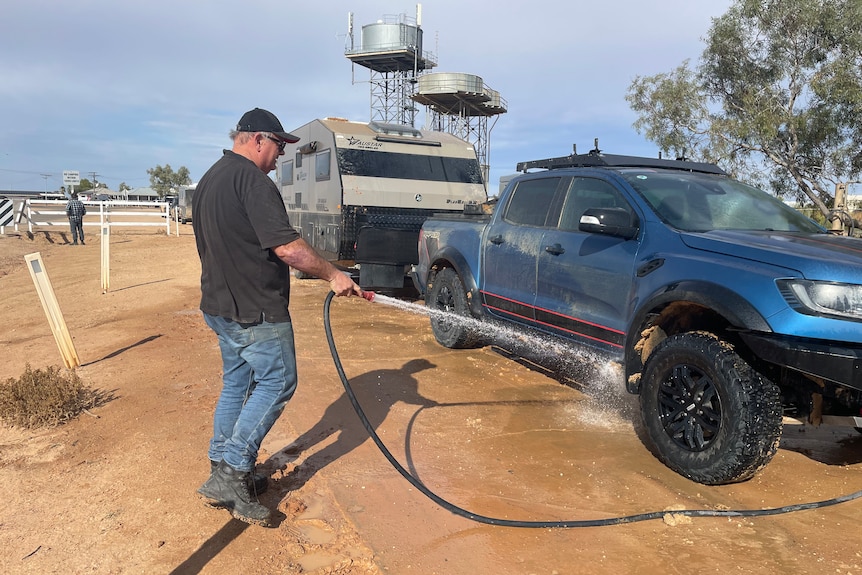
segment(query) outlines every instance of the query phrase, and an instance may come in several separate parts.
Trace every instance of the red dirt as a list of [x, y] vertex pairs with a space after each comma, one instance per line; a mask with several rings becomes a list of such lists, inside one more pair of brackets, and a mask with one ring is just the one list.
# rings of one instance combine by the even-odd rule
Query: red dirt
[[279, 513], [276, 529], [248, 526], [198, 501], [195, 491], [209, 473], [206, 448], [221, 379], [217, 343], [197, 312], [199, 266], [189, 225], [178, 238], [148, 232], [113, 235], [110, 248], [110, 290], [101, 293], [99, 237], [82, 246], [65, 245], [66, 233], [0, 236], [1, 382], [21, 375], [27, 362], [35, 369], [63, 363], [22, 256], [40, 251], [82, 365], [76, 371], [92, 387], [111, 394], [112, 400], [63, 426], [32, 431], [0, 427], [0, 569], [4, 573], [306, 573], [355, 575], [398, 574], [737, 573], [862, 574], [859, 534], [862, 501], [768, 517], [692, 518], [672, 514], [677, 509], [771, 508], [830, 498], [862, 490], [862, 436], [853, 430], [786, 425], [782, 446], [772, 463], [752, 480], [738, 485], [705, 488], [670, 472], [645, 450], [631, 421], [633, 400], [620, 392], [612, 370], [606, 382], [589, 382], [585, 394], [489, 349], [450, 351], [436, 345], [425, 317], [359, 298], [333, 300], [332, 328], [346, 372], [369, 420], [398, 460], [441, 497], [482, 516], [543, 521], [604, 518], [666, 510], [664, 519], [615, 526], [574, 529], [524, 529], [486, 525], [459, 517], [422, 495], [397, 473], [368, 438], [341, 386], [325, 341], [321, 313], [328, 286], [316, 280], [293, 280], [291, 309], [296, 326], [300, 389], [266, 440], [258, 467], [271, 475], [271, 487], [261, 500]]

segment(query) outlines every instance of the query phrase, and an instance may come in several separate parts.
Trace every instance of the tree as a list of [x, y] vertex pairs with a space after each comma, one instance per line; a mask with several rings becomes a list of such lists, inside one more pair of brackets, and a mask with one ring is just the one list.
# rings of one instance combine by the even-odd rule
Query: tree
[[184, 185], [189, 185], [192, 183], [189, 171], [185, 166], [181, 166], [175, 173], [168, 163], [163, 167], [158, 165], [154, 168], [148, 169], [147, 172], [150, 177], [150, 183], [152, 188], [158, 193], [161, 199], [172, 190]]
[[798, 198], [808, 198], [827, 216], [836, 184], [856, 179], [862, 171], [862, 26], [862, 3], [857, 0], [737, 0], [724, 15], [713, 20], [697, 72], [690, 70], [687, 60], [671, 73], [635, 78], [625, 96], [638, 117], [633, 127], [669, 154], [722, 163], [731, 172], [764, 187], [769, 186], [778, 194], [792, 193]]
[[709, 115], [707, 107], [708, 99], [694, 74], [688, 67], [687, 59], [672, 73], [643, 78], [639, 76], [635, 78], [626, 96], [633, 110], [641, 114], [634, 124], [635, 129], [657, 144], [663, 153], [673, 153], [677, 158], [694, 157], [703, 160], [710, 160], [709, 137]]
[[93, 189], [93, 184], [86, 178], [80, 178], [80, 181], [76, 188], [76, 192], [81, 192]]

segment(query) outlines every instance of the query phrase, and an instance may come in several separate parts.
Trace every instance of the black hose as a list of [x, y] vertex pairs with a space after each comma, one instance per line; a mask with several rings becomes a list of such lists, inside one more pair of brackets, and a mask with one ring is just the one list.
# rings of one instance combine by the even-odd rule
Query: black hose
[[826, 507], [854, 500], [862, 497], [862, 491], [826, 500], [758, 510], [688, 510], [656, 511], [612, 518], [585, 520], [533, 521], [512, 520], [488, 517], [474, 513], [459, 507], [441, 498], [430, 490], [399, 463], [383, 443], [369, 421], [351, 388], [340, 360], [333, 337], [330, 322], [330, 305], [335, 293], [331, 291], [324, 302], [324, 326], [327, 339], [336, 369], [349, 399], [366, 430], [384, 456], [403, 477], [418, 490], [440, 506], [457, 515], [480, 523], [500, 526], [526, 528], [571, 528], [592, 527], [616, 525], [664, 518], [666, 515], [696, 517], [751, 517], [776, 515], [805, 510]]

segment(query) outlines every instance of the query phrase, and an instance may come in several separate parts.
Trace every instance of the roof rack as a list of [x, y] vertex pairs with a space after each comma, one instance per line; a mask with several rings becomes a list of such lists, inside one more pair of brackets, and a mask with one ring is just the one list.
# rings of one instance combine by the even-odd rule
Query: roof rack
[[726, 172], [714, 164], [682, 160], [603, 154], [596, 150], [586, 154], [572, 154], [568, 156], [521, 162], [517, 163], [516, 171], [525, 172], [529, 169], [556, 169], [574, 167], [636, 167], [663, 168], [726, 175]]

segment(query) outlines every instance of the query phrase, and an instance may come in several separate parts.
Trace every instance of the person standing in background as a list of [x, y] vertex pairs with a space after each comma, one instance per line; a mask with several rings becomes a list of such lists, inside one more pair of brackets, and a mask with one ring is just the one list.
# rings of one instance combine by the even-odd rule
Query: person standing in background
[[66, 214], [69, 219], [71, 232], [73, 241], [71, 245], [77, 245], [79, 238], [82, 245], [85, 245], [83, 229], [83, 217], [86, 213], [86, 208], [83, 203], [79, 200], [77, 192], [72, 192], [71, 197], [66, 206]]

